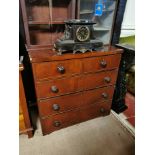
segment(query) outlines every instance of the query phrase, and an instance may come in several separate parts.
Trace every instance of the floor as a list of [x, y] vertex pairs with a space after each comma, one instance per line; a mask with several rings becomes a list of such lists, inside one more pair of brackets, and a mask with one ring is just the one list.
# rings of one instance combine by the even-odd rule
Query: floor
[[19, 148], [20, 155], [134, 155], [135, 144], [134, 135], [131, 134], [116, 118], [113, 114], [110, 115], [105, 117], [101, 117], [88, 121], [79, 124], [63, 129], [57, 131], [45, 136], [42, 136], [40, 125], [38, 118], [36, 116], [37, 128], [37, 129], [33, 138], [28, 139], [26, 135], [20, 135], [19, 138]]

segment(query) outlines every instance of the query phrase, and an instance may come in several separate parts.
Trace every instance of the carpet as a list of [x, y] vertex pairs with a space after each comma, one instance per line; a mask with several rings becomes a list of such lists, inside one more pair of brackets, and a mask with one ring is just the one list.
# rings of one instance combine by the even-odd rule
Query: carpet
[[75, 125], [56, 131], [48, 135], [44, 136], [42, 136], [42, 134], [40, 124], [38, 118], [37, 121], [37, 129], [34, 134], [33, 138], [28, 139], [26, 135], [20, 135], [19, 138], [19, 154], [22, 155], [134, 155], [135, 149], [135, 143], [134, 136], [125, 128], [121, 125], [119, 121], [115, 118], [113, 114], [110, 115], [105, 117], [101, 117], [94, 119]]

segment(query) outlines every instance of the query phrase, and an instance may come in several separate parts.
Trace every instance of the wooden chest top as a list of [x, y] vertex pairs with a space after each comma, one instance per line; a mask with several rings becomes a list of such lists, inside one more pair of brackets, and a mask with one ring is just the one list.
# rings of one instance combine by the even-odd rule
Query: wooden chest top
[[83, 54], [83, 53], [74, 54], [70, 53], [65, 53], [62, 55], [57, 55], [55, 51], [54, 50], [53, 51], [51, 46], [51, 49], [31, 49], [30, 51], [28, 48], [29, 54], [29, 55], [31, 63], [45, 62], [54, 61], [64, 60], [73, 59], [79, 59], [83, 58], [92, 57], [102, 56], [111, 55], [119, 53], [122, 53], [123, 51], [124, 50], [111, 46], [105, 46], [105, 50], [103, 51], [97, 51], [91, 52], [87, 52]]

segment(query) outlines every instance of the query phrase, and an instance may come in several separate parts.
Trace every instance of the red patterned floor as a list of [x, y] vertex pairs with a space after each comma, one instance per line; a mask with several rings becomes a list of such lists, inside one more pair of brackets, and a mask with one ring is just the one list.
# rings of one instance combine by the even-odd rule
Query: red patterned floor
[[127, 122], [130, 122], [130, 124], [132, 124], [135, 128], [135, 98], [132, 94], [128, 93], [127, 92], [125, 99], [126, 104], [128, 107], [128, 109], [123, 112], [126, 117], [128, 117], [125, 119], [129, 121]]

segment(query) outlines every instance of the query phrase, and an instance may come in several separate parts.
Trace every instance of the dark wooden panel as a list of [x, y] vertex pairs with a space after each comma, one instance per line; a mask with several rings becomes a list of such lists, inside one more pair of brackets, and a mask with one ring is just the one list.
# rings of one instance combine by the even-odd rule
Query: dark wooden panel
[[[82, 69], [82, 65], [80, 60], [76, 59], [76, 60], [61, 61], [49, 62], [39, 63], [35, 63], [33, 64], [34, 76], [36, 80], [50, 79], [50, 78], [52, 79], [64, 76], [77, 74], [81, 73]], [[58, 70], [58, 67], [63, 67], [65, 71], [66, 72], [62, 73]]]
[[[37, 98], [45, 98], [57, 96], [70, 93], [75, 92], [82, 91], [83, 89], [83, 87], [82, 76], [74, 76], [76, 77], [71, 77], [67, 78], [59, 79], [43, 82], [38, 83], [36, 84], [36, 88]], [[54, 86], [58, 89], [58, 92], [54, 92], [50, 89]]]
[[[111, 105], [111, 101], [107, 101], [109, 102], [106, 102], [94, 104], [86, 108], [82, 109], [77, 109], [73, 111], [71, 111], [64, 113], [55, 115], [52, 117], [47, 118], [45, 119], [41, 119], [41, 123], [43, 134], [44, 135], [56, 130], [81, 122], [86, 121], [90, 119], [96, 118], [96, 117], [108, 115], [110, 112]], [[58, 126], [59, 127], [55, 127], [55, 122], [60, 123]], [[101, 108], [103, 110], [104, 108], [104, 112], [101, 112]]]
[[42, 45], [51, 44], [52, 40], [52, 35], [50, 25], [33, 25], [29, 27], [30, 39], [30, 43], [34, 45]]
[[53, 1], [52, 2], [52, 10], [51, 8], [52, 14], [52, 20], [55, 21], [59, 21], [66, 20], [71, 17], [69, 15], [68, 13], [72, 10], [68, 10], [69, 4], [70, 3], [72, 2], [69, 0], [55, 0]]
[[47, 0], [43, 0], [45, 1], [37, 1], [33, 2], [29, 1], [25, 1], [26, 3], [26, 10], [27, 16], [29, 21], [50, 21], [50, 16], [49, 1]]
[[120, 54], [114, 54], [116, 55], [106, 56], [99, 57], [93, 58], [88, 58], [83, 60], [83, 68], [84, 72], [92, 72], [104, 70], [117, 68], [119, 65], [120, 60], [121, 56]]
[[[31, 44], [36, 45], [47, 45], [52, 43], [53, 45], [57, 39], [62, 37], [63, 35], [65, 26], [62, 24], [58, 25], [60, 24], [49, 25], [51, 24], [30, 24], [29, 27], [30, 34], [30, 38]], [[31, 22], [34, 23], [39, 23], [37, 22]]]
[[[50, 45], [50, 47], [53, 45], [57, 38], [60, 38], [63, 34], [61, 30], [61, 34], [57, 28], [57, 31], [55, 32], [54, 33], [52, 29], [47, 29], [49, 30], [45, 32], [44, 28], [43, 30], [42, 28], [42, 24], [50, 25], [50, 27], [53, 27], [54, 26], [49, 24], [61, 24], [65, 21], [64, 20], [70, 19], [74, 19], [75, 17], [75, 0], [46, 0], [36, 1], [20, 0], [22, 13], [23, 17], [25, 31], [26, 37], [26, 42], [27, 46], [31, 48], [32, 45], [36, 50], [39, 46], [40, 46], [40, 48], [44, 48], [45, 45]], [[31, 27], [31, 26], [35, 24], [36, 24], [40, 27], [39, 28], [37, 31], [32, 30]], [[52, 41], [51, 39], [52, 36]], [[40, 45], [38, 46], [35, 45]]]
[[64, 34], [64, 29], [65, 28], [61, 27], [59, 28], [58, 28], [55, 30], [51, 32], [52, 36], [52, 42], [50, 43], [54, 44], [57, 40], [58, 39], [62, 38], [62, 37]]
[[[115, 70], [102, 72], [90, 74], [88, 74], [83, 77], [84, 81], [84, 88], [85, 90], [94, 88], [99, 87], [111, 85], [114, 85], [116, 81], [118, 71], [117, 69]], [[105, 78], [110, 78], [110, 81], [108, 82], [106, 82]]]
[[51, 34], [49, 29], [49, 31], [39, 30], [40, 31], [34, 30], [30, 30], [30, 40], [31, 44], [36, 45], [44, 45], [52, 43], [52, 39]]
[[[80, 108], [84, 106], [85, 106], [99, 102], [103, 102], [103, 101], [112, 99], [114, 88], [113, 86], [108, 86], [110, 87], [104, 87], [99, 89], [89, 90], [91, 91], [86, 91], [74, 94], [64, 96], [60, 97], [52, 98], [53, 99], [43, 100], [38, 102], [39, 113], [41, 117], [44, 117], [50, 115], [55, 114], [69, 110], [76, 108]], [[54, 110], [53, 107], [55, 104], [58, 108], [58, 110]], [[107, 98], [104, 98], [103, 93], [105, 94], [105, 93], [107, 94]]]

